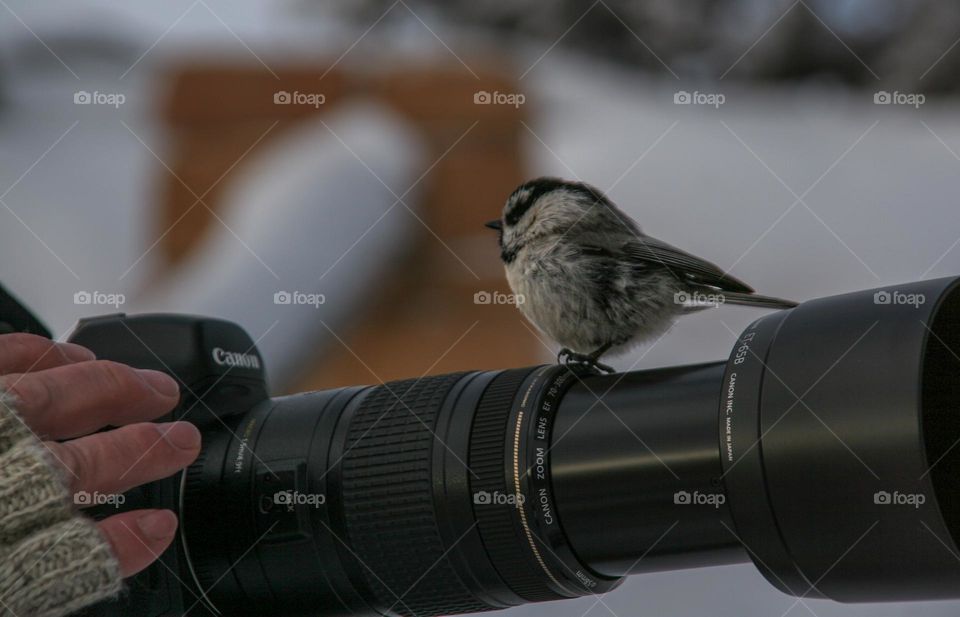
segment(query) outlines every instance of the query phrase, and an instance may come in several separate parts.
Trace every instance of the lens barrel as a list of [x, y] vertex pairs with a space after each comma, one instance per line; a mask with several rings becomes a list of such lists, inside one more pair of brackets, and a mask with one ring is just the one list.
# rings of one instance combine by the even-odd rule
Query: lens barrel
[[565, 392], [578, 378], [565, 367], [545, 366], [494, 372], [463, 373], [274, 399], [256, 406], [229, 431], [217, 430], [208, 435], [203, 455], [185, 472], [182, 488], [183, 541], [198, 602], [212, 613], [261, 614], [268, 608], [281, 615], [308, 615], [323, 605], [328, 614], [364, 613], [434, 615], [504, 608], [525, 602], [565, 598], [607, 591], [621, 582], [619, 577], [597, 574], [578, 559], [561, 527], [550, 475], [549, 453], [555, 413]]
[[183, 474], [180, 505], [188, 598], [214, 615], [436, 615], [478, 611], [606, 592], [631, 573], [752, 561], [775, 586], [793, 595], [849, 601], [907, 600], [960, 597], [960, 560], [956, 542], [960, 523], [960, 415], [960, 293], [956, 279], [941, 279], [817, 300], [758, 319], [739, 338], [727, 362], [608, 375], [574, 372], [561, 365], [454, 374], [264, 400], [205, 434], [203, 455]]
[[732, 532], [733, 524], [721, 480], [722, 472], [716, 426], [716, 408], [725, 362], [666, 368], [615, 375], [589, 376], [577, 381], [566, 394], [559, 408], [550, 455], [551, 471], [559, 505], [559, 518], [578, 555], [596, 572], [609, 576], [743, 562], [749, 558]]

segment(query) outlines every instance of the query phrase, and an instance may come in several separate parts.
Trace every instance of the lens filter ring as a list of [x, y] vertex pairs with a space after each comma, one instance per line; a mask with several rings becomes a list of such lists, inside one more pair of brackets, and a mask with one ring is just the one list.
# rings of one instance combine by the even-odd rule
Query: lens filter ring
[[593, 571], [576, 556], [559, 519], [558, 509], [550, 473], [550, 450], [555, 439], [560, 439], [563, 435], [553, 435], [554, 418], [561, 399], [568, 389], [579, 380], [577, 370], [557, 364], [537, 373], [537, 381], [531, 391], [537, 393], [534, 398], [524, 396], [513, 420], [513, 429], [508, 436], [512, 443], [513, 462], [512, 466], [514, 490], [525, 497], [517, 510], [529, 549], [551, 581], [570, 597], [592, 595], [609, 591], [619, 585], [623, 578], [602, 576]]
[[492, 563], [510, 588], [521, 597], [531, 601], [544, 601], [602, 593], [616, 586], [622, 579], [601, 577], [581, 563], [573, 552], [560, 524], [551, 486], [549, 468], [549, 444], [552, 437], [553, 415], [563, 394], [577, 380], [571, 370], [562, 366], [545, 366], [536, 368], [506, 371], [493, 381], [482, 398], [475, 417], [471, 442], [470, 465], [477, 475], [471, 482], [474, 496], [474, 510], [480, 532]]

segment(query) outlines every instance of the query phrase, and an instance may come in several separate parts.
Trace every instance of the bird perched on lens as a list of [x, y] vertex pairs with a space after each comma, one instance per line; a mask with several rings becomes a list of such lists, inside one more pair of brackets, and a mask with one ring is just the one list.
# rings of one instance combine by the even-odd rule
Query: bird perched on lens
[[585, 183], [545, 177], [523, 183], [507, 199], [501, 218], [485, 224], [499, 233], [500, 253], [511, 290], [525, 300], [517, 306], [536, 327], [562, 346], [558, 360], [613, 371], [598, 361], [605, 354], [618, 352], [663, 333], [679, 316], [721, 304], [733, 304], [775, 309], [796, 307], [793, 301], [755, 294], [753, 289], [717, 266], [647, 234], [599, 190]]

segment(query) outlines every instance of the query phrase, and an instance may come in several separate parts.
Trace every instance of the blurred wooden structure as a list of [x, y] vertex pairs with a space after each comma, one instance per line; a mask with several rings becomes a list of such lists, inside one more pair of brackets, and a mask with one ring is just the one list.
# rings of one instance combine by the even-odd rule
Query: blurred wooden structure
[[[400, 69], [376, 76], [355, 76], [335, 70], [324, 75], [325, 66], [273, 67], [280, 81], [259, 66], [213, 64], [175, 67], [170, 76], [171, 93], [162, 112], [169, 129], [172, 171], [190, 187], [190, 191], [167, 172], [162, 173], [162, 211], [157, 221], [160, 231], [171, 229], [159, 245], [173, 275], [181, 260], [202, 242], [216, 220], [205, 207], [196, 206], [195, 192], [213, 211], [222, 206], [222, 191], [230, 180], [217, 184], [223, 174], [242, 174], [244, 162], [236, 163], [274, 122], [279, 123], [263, 140], [275, 139], [313, 117], [329, 113], [349, 97], [366, 96], [391, 106], [414, 125], [429, 146], [426, 167], [450, 150], [420, 183], [421, 202], [410, 204], [430, 229], [423, 228], [408, 256], [378, 288], [377, 295], [341, 335], [353, 353], [339, 345], [316, 363], [299, 389], [339, 386], [468, 369], [517, 366], [541, 361], [545, 352], [512, 305], [476, 305], [472, 295], [479, 290], [509, 292], [497, 256], [496, 242], [481, 225], [499, 214], [504, 198], [525, 176], [520, 147], [525, 111], [509, 105], [474, 105], [473, 98], [477, 90], [515, 92], [514, 84], [496, 75], [482, 75], [479, 81], [458, 66]], [[323, 92], [326, 102], [321, 106], [273, 104], [276, 91]], [[482, 279], [478, 281], [444, 248], [446, 242]], [[474, 122], [480, 122], [453, 149], [449, 149]]]

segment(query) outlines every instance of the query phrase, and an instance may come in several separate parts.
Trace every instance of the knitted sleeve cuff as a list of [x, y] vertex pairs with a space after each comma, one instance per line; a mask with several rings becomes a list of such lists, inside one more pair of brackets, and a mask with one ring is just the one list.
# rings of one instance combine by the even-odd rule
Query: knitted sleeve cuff
[[59, 617], [116, 594], [122, 588], [119, 566], [105, 539], [93, 521], [74, 512], [68, 488], [44, 444], [36, 438], [15, 411], [15, 399], [0, 389], [0, 616]]

